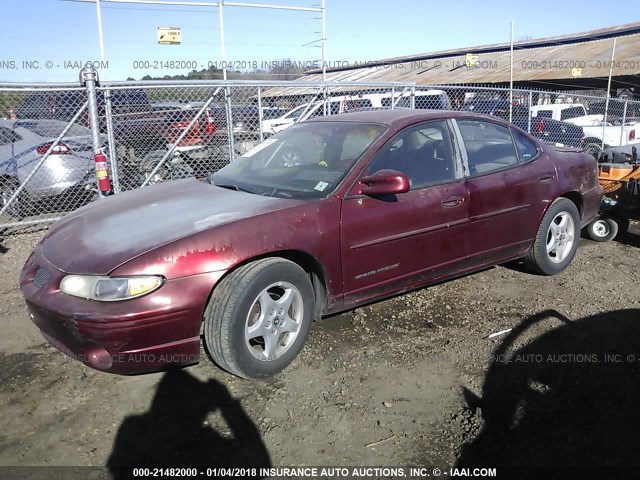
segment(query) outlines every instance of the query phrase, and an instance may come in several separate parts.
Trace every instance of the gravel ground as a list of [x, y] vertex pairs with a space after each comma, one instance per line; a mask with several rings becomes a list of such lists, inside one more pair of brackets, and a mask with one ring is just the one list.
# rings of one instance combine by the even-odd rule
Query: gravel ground
[[[576, 260], [566, 272], [554, 277], [531, 276], [516, 262], [334, 316], [316, 324], [300, 357], [284, 372], [265, 382], [247, 382], [226, 374], [207, 361], [179, 371], [133, 376], [117, 376], [94, 371], [65, 357], [46, 343], [29, 320], [17, 283], [20, 267], [45, 230], [29, 229], [0, 239], [0, 320], [3, 332], [0, 348], [0, 465], [69, 466], [102, 466], [128, 462], [184, 466], [196, 461], [204, 464], [293, 465], [436, 465], [446, 467], [472, 465], [581, 465], [637, 463], [640, 388], [639, 365], [630, 356], [640, 353], [640, 335], [636, 335], [640, 294], [640, 224], [634, 223], [630, 232], [617, 241], [601, 244], [583, 239]], [[488, 339], [489, 334], [513, 328], [510, 332]]]

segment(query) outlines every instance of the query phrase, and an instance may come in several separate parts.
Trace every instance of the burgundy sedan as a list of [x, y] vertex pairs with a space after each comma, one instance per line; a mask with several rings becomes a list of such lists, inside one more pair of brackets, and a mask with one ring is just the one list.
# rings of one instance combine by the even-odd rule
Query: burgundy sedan
[[564, 271], [576, 254], [581, 228], [595, 218], [601, 198], [594, 157], [582, 153], [557, 151], [500, 119], [465, 112], [390, 110], [337, 115], [297, 124], [270, 138], [204, 181], [190, 179], [155, 185], [101, 200], [74, 212], [55, 224], [29, 257], [21, 274], [21, 288], [34, 322], [53, 346], [94, 368], [115, 373], [132, 373], [156, 370], [170, 364], [190, 364], [199, 361], [201, 336], [213, 360], [227, 371], [245, 378], [265, 378], [285, 368], [302, 349], [314, 319], [428, 284], [522, 257], [535, 272], [549, 275]]

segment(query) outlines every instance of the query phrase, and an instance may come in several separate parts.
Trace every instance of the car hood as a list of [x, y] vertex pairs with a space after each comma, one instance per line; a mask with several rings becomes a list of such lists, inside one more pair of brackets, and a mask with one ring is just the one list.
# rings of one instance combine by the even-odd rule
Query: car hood
[[42, 254], [53, 266], [67, 273], [92, 274], [105, 275], [124, 263], [148, 251], [187, 236], [232, 222], [298, 205], [301, 201], [262, 196], [221, 188], [193, 179], [187, 179], [150, 186], [99, 200], [68, 215], [54, 225], [42, 241]]

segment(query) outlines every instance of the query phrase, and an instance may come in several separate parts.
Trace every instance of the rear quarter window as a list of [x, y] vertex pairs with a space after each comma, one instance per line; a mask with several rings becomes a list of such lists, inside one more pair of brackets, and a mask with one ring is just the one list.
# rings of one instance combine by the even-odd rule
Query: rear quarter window
[[523, 135], [521, 133], [513, 131], [513, 134], [519, 158], [521, 163], [525, 163], [532, 160], [537, 157], [538, 151], [536, 146], [533, 142]]
[[467, 160], [470, 176], [481, 175], [504, 169], [518, 164], [518, 155], [509, 128], [491, 122], [465, 119], [456, 121], [461, 134], [467, 154]]

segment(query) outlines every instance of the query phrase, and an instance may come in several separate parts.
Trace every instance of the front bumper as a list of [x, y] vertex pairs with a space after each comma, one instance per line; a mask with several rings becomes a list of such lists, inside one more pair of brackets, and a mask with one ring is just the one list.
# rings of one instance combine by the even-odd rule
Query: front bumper
[[128, 374], [154, 371], [170, 365], [187, 365], [199, 362], [200, 346], [200, 327], [207, 301], [212, 288], [224, 272], [216, 272], [168, 280], [161, 288], [150, 294], [134, 299], [117, 302], [98, 302], [70, 296], [59, 290], [60, 281], [66, 274], [49, 263], [36, 249], [23, 268], [20, 281], [20, 287], [25, 298], [32, 320], [41, 331], [44, 337], [57, 349], [95, 369], [111, 373]]

